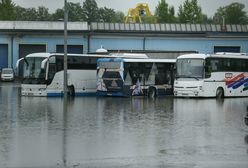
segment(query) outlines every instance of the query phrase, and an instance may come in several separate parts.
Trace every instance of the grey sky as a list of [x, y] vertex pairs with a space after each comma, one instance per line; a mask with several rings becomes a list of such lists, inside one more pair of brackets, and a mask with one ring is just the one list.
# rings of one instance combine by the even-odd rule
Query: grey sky
[[[133, 8], [135, 7], [137, 3], [148, 3], [151, 10], [153, 14], [155, 10], [155, 8], [160, 0], [96, 0], [98, 7], [104, 7], [104, 6], [120, 11], [124, 12], [126, 14], [129, 8]], [[238, 2], [243, 3], [246, 7], [245, 9], [248, 14], [248, 0], [198, 0], [199, 3], [202, 8], [203, 12], [209, 16], [213, 16], [215, 12], [220, 6], [224, 6], [228, 5], [233, 2]], [[19, 5], [23, 7], [33, 7], [37, 8], [39, 6], [44, 6], [48, 8], [50, 12], [54, 12], [57, 8], [62, 8], [64, 4], [64, 0], [11, 0], [17, 5]], [[182, 4], [186, 0], [166, 0], [166, 1], [170, 6], [174, 6], [177, 13], [179, 5]], [[66, 0], [69, 2], [74, 2], [74, 3], [78, 2], [82, 4], [85, 0]]]

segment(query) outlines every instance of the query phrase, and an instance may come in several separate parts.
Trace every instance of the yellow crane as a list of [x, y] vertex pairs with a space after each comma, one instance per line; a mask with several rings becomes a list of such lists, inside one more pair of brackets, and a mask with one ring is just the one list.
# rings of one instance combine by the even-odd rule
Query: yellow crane
[[149, 7], [147, 3], [138, 3], [136, 6], [136, 8], [129, 8], [127, 16], [125, 18], [125, 23], [142, 23], [142, 17], [148, 16], [152, 16], [152, 15], [150, 11]]

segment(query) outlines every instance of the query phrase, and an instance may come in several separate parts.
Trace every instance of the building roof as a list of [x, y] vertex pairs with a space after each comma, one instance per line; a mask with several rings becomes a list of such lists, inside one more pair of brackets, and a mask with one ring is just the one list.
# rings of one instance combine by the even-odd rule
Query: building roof
[[[64, 29], [64, 24], [63, 20], [62, 22], [56, 21], [58, 22], [42, 21], [0, 21], [0, 30], [4, 30], [21, 31], [39, 30], [46, 31], [63, 31]], [[68, 31], [86, 31], [88, 30], [88, 26], [87, 22], [68, 22], [67, 27]]]
[[140, 32], [248, 32], [248, 25], [227, 25], [224, 27], [220, 25], [210, 24], [182, 24], [178, 23], [150, 24], [130, 23], [110, 23], [94, 22], [96, 23], [91, 23], [91, 27], [90, 25], [91, 30], [96, 31], [124, 31], [133, 32], [131, 31]]
[[[225, 27], [220, 25], [210, 24], [183, 24], [177, 23], [151, 24], [129, 23], [113, 23], [93, 22], [89, 26], [87, 22], [68, 22], [67, 26], [68, 32], [78, 32], [111, 33], [138, 33], [142, 34], [146, 33], [155, 34], [187, 34], [222, 33], [235, 33], [248, 34], [248, 25], [225, 25]], [[31, 32], [36, 31], [51, 32], [49, 31], [56, 32], [62, 32], [64, 29], [64, 22], [57, 21], [53, 22], [49, 21], [0, 21], [0, 31], [5, 32]]]

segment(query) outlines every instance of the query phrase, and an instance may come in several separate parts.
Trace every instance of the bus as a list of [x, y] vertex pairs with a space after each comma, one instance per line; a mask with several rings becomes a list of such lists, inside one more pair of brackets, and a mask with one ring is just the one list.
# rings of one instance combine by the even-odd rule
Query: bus
[[194, 54], [182, 55], [177, 58], [176, 67], [176, 71], [174, 85], [174, 95], [178, 97], [215, 97], [220, 98], [229, 97], [233, 97], [240, 96], [238, 97], [248, 96], [248, 58], [247, 54], [237, 53], [217, 53], [212, 55], [200, 54]]
[[107, 58], [103, 58], [97, 60], [97, 96], [118, 96], [122, 97], [139, 96], [144, 96], [155, 97], [161, 95], [173, 95], [174, 65], [175, 67], [176, 59], [133, 59], [113, 58], [115, 59]]
[[[21, 83], [21, 95], [26, 96], [45, 96], [52, 97], [63, 96], [64, 60], [64, 54], [60, 53], [32, 53], [18, 60], [16, 64], [17, 70], [19, 69], [23, 71]], [[111, 58], [115, 57], [132, 58], [140, 58], [138, 59], [149, 58], [144, 54], [123, 53], [121, 54], [111, 54], [107, 55], [93, 54], [68, 54], [68, 71], [67, 69], [68, 77], [68, 94], [72, 96], [86, 96], [95, 95], [96, 91], [96, 64], [98, 58]], [[22, 64], [24, 66], [19, 66]]]

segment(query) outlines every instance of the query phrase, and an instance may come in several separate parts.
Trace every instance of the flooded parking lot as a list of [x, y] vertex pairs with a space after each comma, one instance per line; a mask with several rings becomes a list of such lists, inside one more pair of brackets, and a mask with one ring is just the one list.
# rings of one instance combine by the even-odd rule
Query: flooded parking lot
[[174, 168], [209, 167], [248, 167], [248, 128], [244, 124], [244, 118], [248, 104], [248, 98], [231, 98], [220, 101], [213, 99], [183, 99], [168, 97], [161, 97], [156, 99], [140, 98], [114, 98], [78, 97], [74, 99], [69, 99], [67, 110], [63, 110], [63, 98], [31, 97], [19, 97], [19, 84], [5, 83], [0, 83], [0, 167], [170, 167]]

